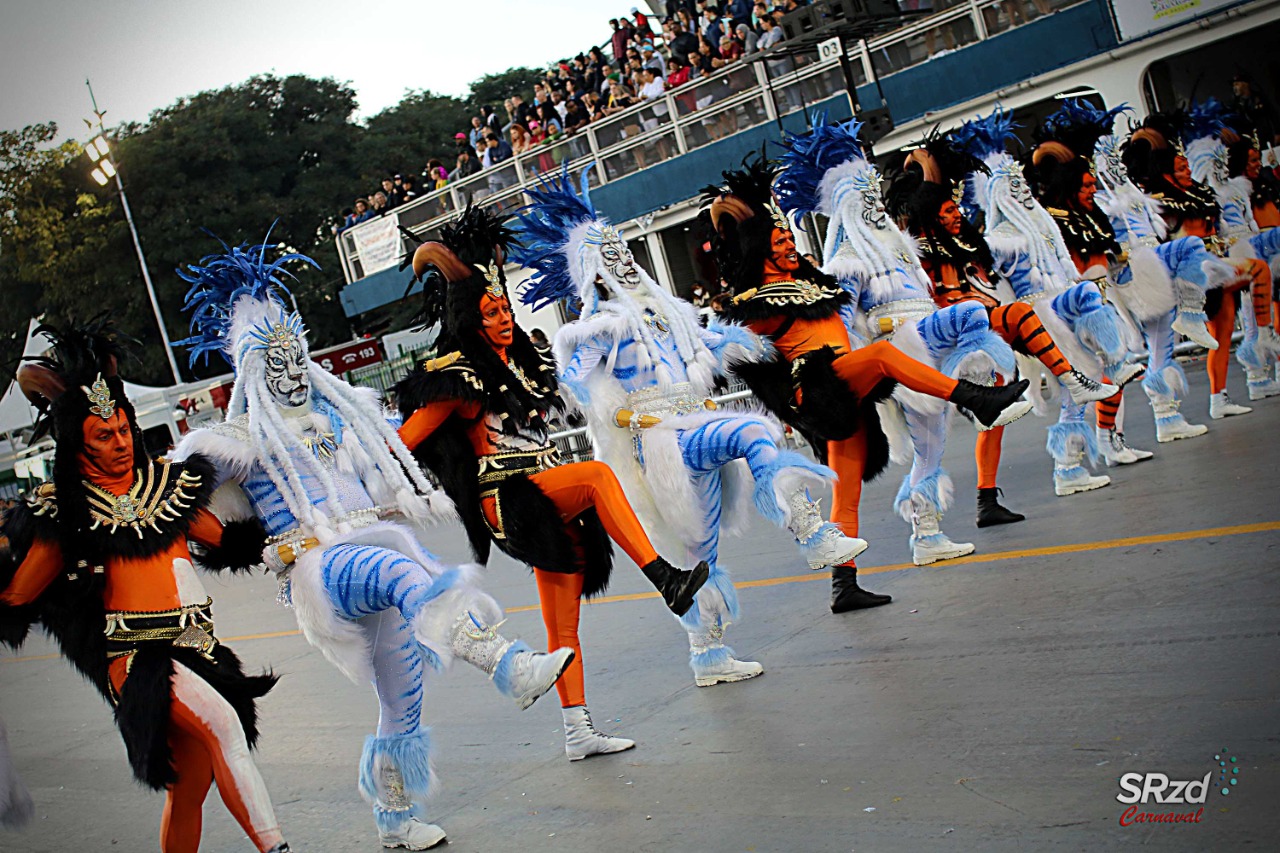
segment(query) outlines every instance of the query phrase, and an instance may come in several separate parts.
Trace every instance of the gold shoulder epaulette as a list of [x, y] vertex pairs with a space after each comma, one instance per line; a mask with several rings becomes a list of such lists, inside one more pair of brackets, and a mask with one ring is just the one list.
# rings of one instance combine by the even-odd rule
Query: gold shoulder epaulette
[[431, 372], [444, 369], [451, 366], [462, 358], [461, 351], [454, 351], [445, 355], [426, 360], [423, 364], [424, 371]]
[[44, 482], [35, 488], [26, 498], [27, 503], [33, 514], [40, 516], [47, 516], [52, 519], [57, 517], [56, 489], [53, 482]]

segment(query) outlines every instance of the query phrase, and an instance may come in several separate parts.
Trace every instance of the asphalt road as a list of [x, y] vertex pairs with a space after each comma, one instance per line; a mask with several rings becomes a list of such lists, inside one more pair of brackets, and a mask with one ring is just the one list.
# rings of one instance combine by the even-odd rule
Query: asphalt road
[[[1153, 461], [1113, 471], [1113, 486], [1064, 499], [1053, 496], [1043, 422], [1029, 418], [1007, 430], [1001, 480], [1008, 505], [1029, 515], [1025, 523], [980, 531], [973, 526], [973, 430], [957, 422], [946, 459], [959, 495], [943, 529], [978, 546], [976, 556], [923, 568], [907, 566], [907, 526], [889, 510], [901, 469], [868, 486], [863, 499], [864, 584], [896, 597], [890, 606], [835, 617], [826, 610], [827, 576], [808, 573], [785, 533], [761, 524], [722, 550], [740, 585], [744, 616], [728, 637], [741, 656], [761, 660], [767, 674], [749, 682], [698, 690], [688, 668], [686, 638], [656, 599], [630, 597], [648, 587], [623, 556], [608, 599], [584, 609], [589, 702], [599, 728], [637, 739], [635, 751], [569, 764], [554, 693], [522, 714], [475, 671], [463, 666], [432, 684], [426, 705], [443, 785], [432, 811], [456, 851], [955, 851], [1151, 849], [1225, 850], [1280, 837], [1279, 667], [1280, 504], [1275, 499], [1280, 398], [1258, 403], [1250, 415], [1209, 423], [1203, 366], [1194, 365], [1187, 416], [1212, 425], [1207, 437], [1156, 446], [1150, 411], [1139, 389], [1127, 393], [1129, 440], [1158, 454]], [[373, 693], [348, 682], [296, 634], [292, 614], [275, 606], [271, 581], [209, 579], [220, 633], [251, 666], [272, 666], [285, 677], [263, 704], [259, 761], [292, 848], [301, 852], [379, 850], [370, 813], [355, 791], [356, 759], [377, 718]], [[19, 769], [37, 802], [37, 820], [22, 833], [0, 833], [0, 850], [48, 853], [155, 850], [162, 800], [133, 783], [108, 709], [39, 638], [0, 660], [0, 706]], [[1120, 776], [1158, 771], [1180, 781], [1215, 774], [1199, 823], [1121, 826]], [[499, 555], [489, 568], [489, 589], [512, 612], [505, 628], [539, 646], [545, 641], [528, 572]], [[243, 851], [250, 847], [215, 795], [206, 803], [204, 852]], [[445, 556], [462, 558], [460, 529], [430, 530], [428, 543]], [[1220, 794], [1215, 755], [1237, 758], [1237, 785]], [[1138, 811], [1181, 812], [1202, 808], [1151, 802]], [[1231, 388], [1243, 399], [1243, 380], [1233, 366]]]

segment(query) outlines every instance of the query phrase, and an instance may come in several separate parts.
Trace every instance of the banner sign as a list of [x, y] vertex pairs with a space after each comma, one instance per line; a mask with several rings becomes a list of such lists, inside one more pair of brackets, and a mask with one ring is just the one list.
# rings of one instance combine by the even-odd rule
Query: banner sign
[[355, 243], [358, 257], [364, 275], [366, 276], [398, 265], [401, 255], [401, 241], [398, 229], [398, 216], [394, 213], [389, 213], [353, 227], [348, 231]]
[[1161, 30], [1182, 24], [1215, 11], [1237, 4], [1242, 0], [1110, 0], [1120, 40], [1127, 41]]
[[339, 376], [351, 370], [382, 362], [383, 356], [377, 341], [372, 338], [353, 342], [312, 354], [310, 358], [329, 372]]

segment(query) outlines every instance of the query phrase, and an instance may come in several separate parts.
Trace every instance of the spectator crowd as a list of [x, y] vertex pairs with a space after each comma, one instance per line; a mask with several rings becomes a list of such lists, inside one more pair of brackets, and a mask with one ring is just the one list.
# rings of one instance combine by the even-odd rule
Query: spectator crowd
[[[352, 208], [342, 211], [339, 232], [448, 185], [489, 169], [491, 176], [472, 197], [499, 190], [514, 182], [514, 177], [497, 169], [511, 158], [535, 151], [540, 152], [535, 167], [543, 172], [556, 167], [570, 149], [562, 145], [590, 124], [647, 101], [661, 100], [667, 91], [709, 75], [779, 43], [784, 37], [779, 21], [786, 14], [806, 4], [809, 0], [666, 0], [666, 16], [659, 21], [632, 6], [630, 15], [609, 20], [609, 41], [554, 64], [534, 86], [530, 100], [518, 93], [503, 101], [501, 113], [486, 104], [470, 120], [470, 126], [455, 133], [455, 150], [448, 158], [428, 160], [421, 174], [398, 173], [383, 178], [379, 188], [354, 200]], [[731, 131], [714, 124], [707, 131], [716, 135]], [[653, 113], [666, 116], [665, 104], [656, 104]], [[711, 99], [698, 99], [696, 109], [709, 105]], [[658, 125], [653, 118], [644, 127]]]

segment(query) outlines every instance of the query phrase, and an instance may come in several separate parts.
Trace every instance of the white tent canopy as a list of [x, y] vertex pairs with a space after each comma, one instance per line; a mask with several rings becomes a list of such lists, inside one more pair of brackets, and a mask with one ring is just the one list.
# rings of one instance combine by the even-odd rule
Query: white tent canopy
[[[37, 411], [29, 404], [16, 383], [10, 379], [5, 394], [0, 400], [0, 435], [30, 427], [35, 423]], [[124, 390], [136, 409], [149, 408], [163, 400], [167, 389], [138, 385], [126, 382]], [[32, 319], [29, 324], [26, 344], [23, 352], [24, 356], [38, 355], [47, 349], [48, 343], [44, 336], [37, 337], [33, 334], [40, 321]]]

